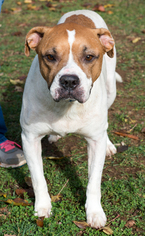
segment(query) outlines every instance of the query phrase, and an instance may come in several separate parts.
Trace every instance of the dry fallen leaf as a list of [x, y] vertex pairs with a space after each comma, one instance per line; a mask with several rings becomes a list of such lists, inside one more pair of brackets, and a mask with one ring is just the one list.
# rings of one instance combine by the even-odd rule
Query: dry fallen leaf
[[33, 189], [31, 188], [27, 189], [17, 189], [15, 190], [16, 194], [22, 198], [24, 198], [24, 193], [27, 193], [30, 198], [33, 198], [35, 196], [34, 193]]
[[110, 15], [114, 13], [111, 11], [106, 12]]
[[18, 92], [23, 92], [23, 88], [19, 86], [15, 86], [15, 91]]
[[81, 222], [77, 221], [73, 221], [74, 224], [78, 227], [82, 229], [87, 229], [85, 228], [90, 227], [88, 223], [83, 221], [82, 222], [80, 221]]
[[21, 2], [17, 2], [17, 5], [22, 5], [22, 3]]
[[139, 37], [138, 37], [134, 39], [133, 38], [132, 43], [136, 43], [140, 40], [142, 39]]
[[22, 32], [18, 31], [13, 33], [12, 32], [12, 36], [21, 36], [22, 34]]
[[114, 234], [113, 233], [113, 231], [110, 227], [106, 226], [107, 227], [103, 227], [102, 230], [105, 234], [110, 235]]
[[28, 11], [29, 10], [36, 10], [37, 8], [37, 6], [30, 4], [27, 6]]
[[37, 226], [42, 227], [43, 227], [43, 222], [45, 217], [43, 216], [41, 217], [39, 217], [36, 221]]
[[108, 4], [104, 5], [104, 8], [110, 8], [116, 6], [113, 4]]
[[62, 194], [58, 194], [54, 196], [51, 196], [51, 201], [56, 203], [57, 202], [61, 202], [62, 200], [62, 196], [63, 198]]
[[32, 187], [32, 182], [31, 177], [25, 176], [24, 181], [25, 179], [26, 184], [30, 187]]
[[25, 0], [24, 3], [28, 4], [32, 3], [32, 0]]
[[19, 84], [23, 84], [25, 82], [23, 80], [19, 80], [19, 79], [14, 80], [10, 79], [10, 82], [14, 85]]
[[11, 8], [12, 13], [14, 13], [14, 14], [22, 11], [22, 8], [18, 7], [19, 8]]
[[1, 201], [6, 203], [15, 205], [16, 206], [21, 206], [19, 205], [24, 206], [29, 206], [34, 204], [32, 203], [27, 203], [29, 202], [20, 198], [17, 198], [13, 200], [12, 199], [2, 200], [0, 200]]
[[128, 220], [126, 224], [125, 225], [127, 228], [131, 228], [132, 227], [136, 224], [134, 220]]

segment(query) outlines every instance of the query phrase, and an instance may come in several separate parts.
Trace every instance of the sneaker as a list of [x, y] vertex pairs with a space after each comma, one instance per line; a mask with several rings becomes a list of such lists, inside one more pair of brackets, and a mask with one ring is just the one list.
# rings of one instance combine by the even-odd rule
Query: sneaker
[[12, 141], [8, 140], [6, 140], [6, 141], [0, 144], [0, 166], [3, 167], [7, 168], [10, 167], [14, 168], [22, 166], [22, 165], [26, 164], [26, 161], [24, 157], [23, 151], [21, 150], [21, 146], [20, 146], [16, 143]]

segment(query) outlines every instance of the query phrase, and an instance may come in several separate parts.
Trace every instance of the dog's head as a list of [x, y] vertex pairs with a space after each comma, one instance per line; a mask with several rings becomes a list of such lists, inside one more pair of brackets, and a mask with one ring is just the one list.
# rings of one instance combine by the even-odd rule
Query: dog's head
[[101, 72], [103, 56], [106, 52], [109, 57], [113, 57], [113, 53], [114, 41], [110, 33], [107, 29], [99, 28], [101, 29], [95, 29], [87, 28], [83, 26], [77, 24], [71, 23], [64, 23], [51, 28], [49, 27], [38, 27], [32, 28], [29, 32], [26, 37], [25, 48], [25, 53], [28, 57], [30, 49], [36, 50], [39, 60], [40, 70], [43, 77], [47, 82], [50, 92], [54, 100], [58, 102], [62, 99], [76, 100], [81, 103], [86, 102], [89, 97], [92, 86], [99, 76]]

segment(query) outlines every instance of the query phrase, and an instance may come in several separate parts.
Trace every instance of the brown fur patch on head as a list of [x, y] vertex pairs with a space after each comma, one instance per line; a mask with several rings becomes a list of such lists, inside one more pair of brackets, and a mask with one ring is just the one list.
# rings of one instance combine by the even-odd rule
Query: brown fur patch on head
[[[70, 47], [68, 41], [68, 35], [66, 30], [63, 24], [61, 25], [56, 25], [56, 26], [52, 28], [51, 32], [45, 32], [43, 39], [42, 39], [37, 48], [36, 52], [38, 53], [40, 68], [41, 73], [44, 78], [47, 82], [49, 87], [50, 87], [52, 83], [54, 78], [56, 75], [61, 69], [63, 67], [66, 65], [68, 60]], [[49, 60], [48, 57], [50, 55], [54, 57], [55, 60]]]
[[65, 20], [65, 23], [73, 23], [81, 25], [85, 27], [94, 29], [96, 28], [94, 22], [89, 18], [82, 14], [78, 15], [73, 15], [69, 17]]

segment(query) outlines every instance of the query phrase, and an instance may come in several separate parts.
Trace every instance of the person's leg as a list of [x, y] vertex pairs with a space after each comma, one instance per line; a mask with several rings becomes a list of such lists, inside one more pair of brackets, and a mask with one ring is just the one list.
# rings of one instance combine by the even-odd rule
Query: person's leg
[[5, 138], [5, 132], [6, 134], [7, 130], [4, 119], [1, 107], [0, 105], [0, 143], [1, 143], [7, 140], [6, 136]]
[[27, 162], [26, 161], [24, 157], [23, 151], [22, 151], [20, 146], [16, 143], [7, 139], [5, 136], [5, 134], [7, 131], [7, 130], [4, 119], [1, 107], [0, 105], [0, 166], [3, 167], [13, 167], [13, 168], [22, 166], [23, 165]]

